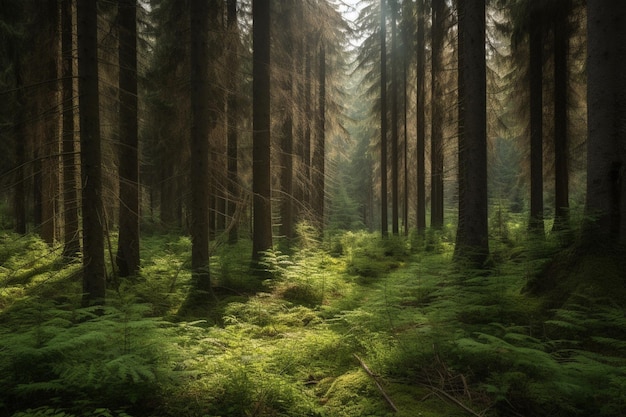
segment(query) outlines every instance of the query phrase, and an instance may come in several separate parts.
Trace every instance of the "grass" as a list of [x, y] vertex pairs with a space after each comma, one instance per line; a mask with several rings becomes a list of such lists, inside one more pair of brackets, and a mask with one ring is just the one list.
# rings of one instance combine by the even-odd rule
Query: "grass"
[[[410, 238], [382, 240], [372, 234], [348, 232], [321, 243], [307, 238], [289, 255], [276, 251], [266, 253], [267, 280], [262, 282], [248, 270], [249, 242], [215, 247], [211, 261], [215, 298], [205, 307], [181, 311], [190, 289], [190, 239], [175, 235], [151, 235], [142, 242], [142, 272], [109, 292], [107, 308], [98, 314], [80, 307], [79, 265], [63, 265], [55, 252], [33, 236], [21, 238], [6, 234], [0, 238], [0, 341], [0, 383], [6, 388], [0, 395], [0, 415], [117, 416], [407, 416], [532, 415], [537, 416], [620, 415], [626, 402], [626, 323], [621, 302], [607, 299], [606, 287], [617, 281], [611, 265], [603, 269], [607, 275], [602, 292], [581, 291], [590, 268], [603, 268], [593, 259], [571, 277], [570, 294], [557, 305], [553, 290], [528, 293], [529, 283], [549, 270], [556, 249], [548, 244], [529, 249], [508, 241], [492, 271], [468, 271], [453, 264], [450, 245], [431, 240], [429, 251], [412, 251]], [[397, 409], [395, 413], [375, 383], [379, 383]], [[375, 377], [370, 376], [355, 356], [360, 357]]]

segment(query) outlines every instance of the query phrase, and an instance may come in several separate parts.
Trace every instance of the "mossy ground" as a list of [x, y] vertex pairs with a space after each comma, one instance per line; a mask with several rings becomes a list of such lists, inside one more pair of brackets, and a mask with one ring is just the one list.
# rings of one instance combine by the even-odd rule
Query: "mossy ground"
[[[79, 264], [62, 264], [57, 253], [33, 237], [1, 236], [0, 334], [4, 347], [0, 351], [1, 384], [6, 388], [0, 395], [0, 415], [197, 416], [421, 416], [514, 415], [557, 416], [592, 415], [618, 416], [626, 403], [626, 325], [622, 301], [607, 302], [606, 288], [600, 293], [587, 291], [592, 282], [584, 277], [608, 264], [592, 258], [577, 271], [566, 301], [554, 308], [554, 291], [528, 293], [528, 284], [545, 272], [554, 251], [509, 247], [490, 271], [468, 271], [453, 264], [450, 246], [443, 239], [427, 252], [410, 247], [412, 239], [381, 239], [366, 233], [344, 233], [322, 243], [308, 242], [289, 254], [270, 252], [264, 260], [269, 279], [262, 281], [249, 271], [250, 242], [214, 247], [211, 267], [215, 291], [200, 305], [190, 305], [189, 238], [172, 235], [154, 235], [143, 239], [142, 271], [138, 277], [120, 282], [112, 280], [105, 311], [95, 312], [79, 308], [80, 292]], [[619, 269], [605, 267], [603, 286], [619, 285]], [[398, 411], [394, 412], [375, 383], [379, 383]], [[360, 358], [376, 376], [369, 376], [355, 355]]]

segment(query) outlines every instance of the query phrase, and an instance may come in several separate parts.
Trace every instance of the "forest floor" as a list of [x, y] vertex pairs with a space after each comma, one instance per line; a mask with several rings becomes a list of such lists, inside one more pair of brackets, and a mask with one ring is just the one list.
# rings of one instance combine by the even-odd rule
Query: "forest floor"
[[[173, 235], [146, 236], [142, 244], [142, 270], [139, 277], [123, 281], [111, 280], [106, 308], [80, 309], [80, 264], [63, 264], [55, 251], [33, 236], [0, 235], [0, 402], [0, 415], [33, 416], [333, 416], [620, 416], [626, 409], [626, 323], [622, 285], [610, 277], [624, 274], [605, 259], [589, 258], [568, 281], [537, 294], [526, 291], [555, 268], [555, 260], [565, 256], [555, 243], [527, 245], [495, 243], [493, 266], [487, 271], [471, 271], [454, 264], [451, 246], [443, 236], [417, 250], [410, 239], [392, 238], [384, 241], [372, 234], [344, 232], [319, 243], [305, 236], [292, 253], [270, 252], [265, 259], [266, 279], [262, 281], [249, 271], [250, 242], [214, 247], [212, 261], [213, 294], [206, 294], [206, 304], [190, 304], [189, 238]], [[592, 284], [603, 277], [622, 289]]]

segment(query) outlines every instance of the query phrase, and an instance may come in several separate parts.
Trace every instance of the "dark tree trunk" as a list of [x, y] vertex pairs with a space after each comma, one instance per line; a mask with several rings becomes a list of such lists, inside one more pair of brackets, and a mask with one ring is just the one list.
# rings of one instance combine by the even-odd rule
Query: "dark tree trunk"
[[[295, 79], [294, 75], [293, 38], [290, 37], [283, 40], [283, 47], [286, 60], [283, 67], [290, 73], [285, 76], [285, 81], [281, 87], [285, 94], [286, 100], [283, 104], [283, 109], [282, 113], [283, 117], [281, 131], [281, 154], [280, 184], [281, 188], [280, 201], [281, 227], [280, 233], [287, 241], [287, 245], [294, 238], [293, 173], [293, 112], [292, 107], [294, 103], [293, 97], [294, 93], [293, 87]], [[294, 32], [295, 27], [293, 23], [295, 7], [295, 1], [284, 2], [284, 29], [290, 32]]]
[[444, 91], [442, 79], [443, 75], [442, 61], [443, 57], [443, 49], [445, 0], [433, 0], [432, 18], [433, 22], [432, 29], [432, 108], [431, 135], [431, 227], [435, 229], [441, 229], [443, 226], [443, 196], [444, 189], [443, 180], [443, 134], [444, 104], [443, 95]]
[[555, 174], [555, 216], [553, 230], [557, 231], [569, 229], [569, 172], [568, 165], [569, 151], [568, 126], [568, 65], [569, 43], [568, 23], [570, 6], [569, 0], [565, 0], [561, 9], [556, 11], [554, 27], [554, 40], [555, 44], [554, 55], [554, 130]]
[[83, 244], [83, 306], [104, 304], [106, 283], [105, 277], [103, 216], [102, 199], [101, 148], [100, 131], [98, 74], [97, 0], [82, 0], [77, 2], [78, 61], [80, 130], [81, 140], [81, 169]]
[[17, 99], [18, 115], [17, 122], [15, 126], [15, 165], [16, 165], [14, 182], [13, 209], [15, 222], [14, 227], [15, 232], [21, 235], [25, 235], [27, 231], [26, 196], [26, 177], [25, 173], [26, 157], [26, 143], [28, 135], [26, 129], [26, 121], [27, 117], [25, 108], [24, 87], [20, 70], [20, 66], [18, 62], [15, 65], [15, 70], [17, 85]]
[[235, 244], [238, 239], [238, 234], [239, 220], [236, 216], [237, 209], [237, 205], [241, 204], [239, 200], [238, 157], [238, 133], [237, 126], [239, 114], [238, 97], [238, 79], [239, 61], [238, 57], [239, 35], [237, 16], [237, 0], [227, 0], [228, 46], [229, 87], [227, 101], [227, 151], [228, 191], [229, 198], [228, 203], [228, 216], [230, 220], [228, 240], [230, 244]]
[[215, 121], [215, 115], [210, 113], [208, 102], [209, 98], [208, 91], [208, 71], [209, 59], [208, 50], [209, 14], [209, 0], [191, 0], [190, 4], [191, 58], [190, 72], [191, 88], [191, 173], [191, 223], [190, 227], [192, 244], [192, 274], [195, 290], [202, 292], [211, 292], [209, 265], [209, 198], [208, 191], [210, 183], [209, 160], [209, 137], [210, 118]]
[[272, 248], [271, 178], [270, 128], [271, 124], [270, 115], [270, 0], [253, 0], [253, 196], [253, 249], [252, 258], [254, 263], [258, 261], [263, 252]]
[[325, 189], [325, 136], [326, 104], [326, 68], [325, 45], [321, 44], [319, 52], [319, 67], [318, 76], [319, 82], [318, 103], [317, 128], [316, 129], [315, 144], [312, 157], [313, 191], [312, 203], [315, 219], [316, 226], [321, 234], [323, 234], [325, 222], [324, 223]]
[[472, 266], [480, 267], [489, 255], [488, 239], [487, 153], [486, 132], [486, 67], [485, 44], [485, 0], [457, 0], [458, 9], [459, 57], [458, 79], [459, 85], [459, 140], [458, 147], [459, 169], [459, 204], [458, 227], [455, 250], [455, 257], [460, 260], [469, 261]]
[[388, 217], [387, 194], [387, 124], [388, 120], [387, 109], [387, 63], [386, 40], [386, 4], [385, 0], [380, 0], [380, 44], [381, 48], [380, 67], [380, 114], [381, 118], [380, 131], [380, 186], [381, 192], [380, 196], [381, 202], [381, 232], [383, 237], [388, 237]]
[[530, 57], [529, 61], [530, 81], [529, 87], [530, 91], [530, 209], [529, 230], [541, 237], [544, 233], [543, 218], [544, 214], [543, 199], [543, 131], [542, 127], [543, 111], [542, 88], [542, 52], [543, 48], [542, 25], [543, 14], [539, 8], [543, 7], [539, 4], [542, 0], [531, 0], [529, 14], [529, 39]]
[[64, 241], [63, 256], [67, 259], [73, 259], [77, 257], [80, 251], [78, 205], [78, 188], [75, 152], [74, 117], [73, 59], [72, 30], [72, 0], [62, 0], [62, 80], [62, 108], [63, 114], [62, 137], [63, 191], [64, 213]]
[[307, 39], [304, 56], [305, 61], [305, 83], [304, 87], [305, 93], [305, 114], [307, 118], [304, 123], [304, 133], [302, 149], [303, 173], [303, 191], [304, 195], [303, 202], [306, 209], [309, 209], [311, 205], [311, 194], [310, 190], [311, 182], [311, 136], [312, 131], [310, 122], [312, 110], [312, 55], [309, 44], [309, 39]]
[[424, 0], [417, 0], [417, 95], [416, 99], [417, 103], [417, 136], [416, 151], [417, 187], [416, 194], [417, 200], [416, 217], [416, 225], [418, 234], [423, 235], [426, 227], [425, 192], [425, 130], [426, 126], [425, 113], [425, 62], [426, 58], [425, 49], [425, 18], [426, 10]]
[[140, 204], [139, 191], [138, 129], [137, 66], [137, 31], [136, 0], [118, 0], [119, 42], [119, 98], [120, 102], [119, 129], [120, 144], [119, 149], [119, 190], [120, 196], [119, 219], [119, 236], [116, 260], [119, 276], [124, 277], [138, 273], [140, 260], [139, 219]]
[[617, 243], [626, 244], [626, 181], [624, 180], [626, 167], [626, 79], [626, 19], [626, 2], [620, 1], [605, 2], [591, 1], [587, 5], [587, 34], [588, 42], [587, 73], [588, 138], [587, 143], [587, 183], [586, 214], [588, 219], [585, 231], [586, 244], [597, 247], [611, 246]]
[[391, 162], [392, 190], [392, 235], [399, 235], [399, 139], [398, 128], [399, 116], [398, 103], [399, 99], [398, 84], [398, 64], [397, 41], [397, 7], [396, 0], [391, 0], [391, 30], [392, 34], [391, 45], [391, 142], [392, 158]]

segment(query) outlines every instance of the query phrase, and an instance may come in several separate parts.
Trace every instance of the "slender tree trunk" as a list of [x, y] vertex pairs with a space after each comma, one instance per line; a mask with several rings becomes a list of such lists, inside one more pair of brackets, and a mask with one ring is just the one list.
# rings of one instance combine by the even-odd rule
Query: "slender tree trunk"
[[530, 36], [529, 46], [530, 50], [530, 163], [530, 209], [529, 230], [535, 232], [539, 236], [543, 236], [544, 232], [543, 214], [544, 210], [543, 203], [543, 135], [542, 122], [543, 116], [542, 83], [542, 52], [543, 48], [542, 25], [541, 0], [531, 0], [530, 9], [528, 16], [529, 20]]
[[444, 190], [443, 181], [443, 120], [444, 116], [443, 99], [444, 90], [442, 81], [443, 71], [442, 65], [443, 53], [444, 21], [445, 4], [444, 0], [433, 0], [432, 18], [433, 22], [432, 29], [432, 108], [431, 135], [431, 227], [435, 229], [441, 229], [443, 226], [443, 194]]
[[319, 82], [317, 126], [316, 130], [315, 143], [312, 158], [313, 187], [314, 195], [312, 201], [315, 218], [315, 222], [320, 234], [323, 234], [325, 223], [324, 214], [325, 196], [325, 141], [326, 99], [326, 70], [325, 45], [321, 43], [319, 53], [319, 69], [318, 76]]
[[309, 209], [311, 205], [311, 194], [310, 190], [311, 180], [311, 124], [310, 122], [312, 110], [312, 54], [309, 48], [309, 43], [307, 39], [304, 52], [305, 66], [305, 80], [304, 87], [305, 95], [304, 99], [305, 103], [305, 114], [307, 118], [304, 123], [304, 131], [302, 149], [303, 173], [302, 171], [303, 193], [303, 202], [306, 209]]
[[210, 114], [208, 103], [209, 98], [208, 77], [209, 54], [208, 56], [209, 6], [209, 0], [190, 0], [191, 61], [190, 72], [191, 88], [191, 185], [191, 207], [192, 273], [195, 289], [202, 292], [211, 292], [211, 287], [209, 265], [209, 197], [207, 192], [210, 183], [209, 160], [209, 118], [216, 118]]
[[119, 276], [124, 277], [138, 273], [140, 263], [139, 220], [140, 201], [139, 194], [138, 124], [137, 71], [137, 31], [136, 0], [118, 0], [119, 41], [119, 98], [120, 102], [119, 127], [120, 144], [119, 149], [119, 185], [120, 195], [119, 218], [119, 236], [116, 260]]
[[18, 115], [17, 122], [15, 126], [15, 157], [16, 165], [14, 182], [13, 209], [15, 222], [14, 227], [15, 232], [21, 235], [25, 235], [27, 231], [26, 196], [26, 177], [25, 173], [26, 157], [26, 143], [28, 135], [26, 129], [26, 124], [27, 114], [26, 114], [23, 79], [21, 73], [19, 58], [17, 58], [15, 65], [15, 72], [17, 88], [17, 101]]
[[626, 72], [626, 2], [619, 1], [607, 2], [587, 2], [587, 36], [588, 40], [587, 77], [588, 134], [587, 147], [587, 185], [586, 212], [588, 220], [585, 230], [586, 243], [593, 247], [609, 247], [617, 243], [626, 244], [626, 181], [624, 180], [626, 168]]
[[258, 261], [263, 252], [272, 248], [271, 180], [270, 99], [270, 0], [253, 0], [253, 195], [253, 251], [252, 255], [253, 263]]
[[380, 98], [380, 114], [381, 118], [380, 133], [380, 154], [381, 158], [380, 162], [381, 202], [381, 233], [383, 237], [388, 237], [388, 217], [387, 194], [387, 123], [388, 119], [387, 110], [387, 62], [386, 39], [386, 4], [385, 0], [380, 0], [380, 14], [381, 18], [380, 25], [380, 43], [381, 47], [380, 70], [380, 87], [381, 91]]
[[238, 220], [236, 217], [236, 212], [237, 204], [241, 204], [239, 200], [238, 157], [238, 133], [237, 126], [239, 113], [238, 98], [238, 86], [239, 64], [238, 54], [239, 38], [239, 33], [237, 17], [237, 0], [227, 0], [227, 6], [228, 44], [228, 48], [229, 87], [227, 101], [227, 148], [228, 192], [229, 197], [228, 206], [228, 216], [231, 221], [228, 240], [230, 244], [235, 244], [238, 239]]
[[62, 132], [63, 193], [64, 211], [64, 243], [63, 254], [66, 259], [73, 259], [77, 257], [80, 251], [78, 205], [78, 189], [75, 150], [74, 96], [73, 73], [72, 4], [73, 0], [62, 0], [62, 80], [63, 97], [62, 102], [63, 119]]
[[488, 238], [487, 154], [486, 129], [486, 66], [485, 43], [485, 0], [457, 0], [459, 21], [459, 104], [460, 108], [459, 165], [459, 229], [456, 242], [455, 255], [458, 259], [463, 259], [478, 267], [482, 265], [489, 255]]
[[556, 12], [554, 28], [554, 39], [555, 43], [554, 56], [554, 130], [555, 174], [555, 217], [553, 231], [569, 229], [569, 177], [568, 162], [569, 156], [568, 121], [568, 59], [569, 49], [568, 24], [570, 5], [569, 0], [564, 0], [563, 9]]
[[98, 77], [97, 0], [82, 0], [77, 2], [77, 10], [79, 101], [81, 148], [81, 174], [83, 238], [83, 295], [82, 304], [86, 306], [104, 304], [106, 284], [105, 279], [103, 215], [102, 196], [101, 152]]
[[416, 99], [417, 105], [416, 125], [417, 130], [416, 151], [417, 186], [416, 195], [417, 199], [416, 216], [416, 225], [418, 234], [423, 235], [426, 227], [425, 192], [425, 133], [426, 129], [425, 108], [425, 62], [426, 58], [425, 49], [425, 15], [427, 12], [425, 7], [424, 0], [417, 0], [417, 95]]
[[398, 64], [397, 41], [397, 7], [396, 0], [391, 0], [391, 30], [392, 34], [391, 45], [391, 123], [391, 137], [392, 159], [391, 163], [392, 189], [392, 235], [399, 235], [399, 132], [398, 126], [399, 118], [398, 101], [399, 103], [398, 80]]

